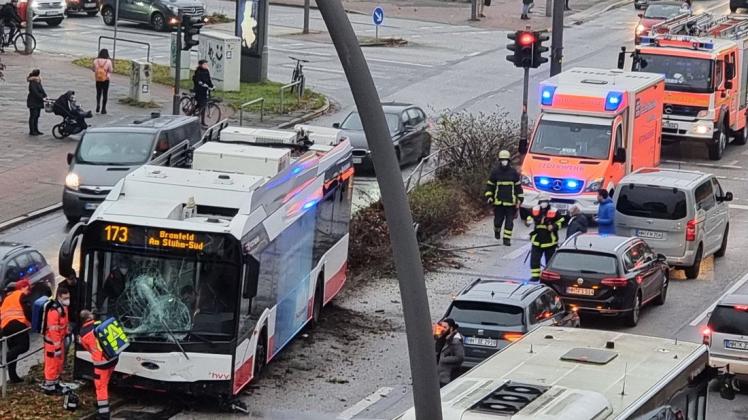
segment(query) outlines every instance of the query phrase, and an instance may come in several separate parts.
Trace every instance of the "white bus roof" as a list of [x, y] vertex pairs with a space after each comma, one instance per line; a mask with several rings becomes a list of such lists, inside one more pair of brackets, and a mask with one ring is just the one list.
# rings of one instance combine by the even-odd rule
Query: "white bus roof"
[[[553, 327], [542, 327], [526, 335], [441, 389], [444, 420], [535, 419], [569, 419], [579, 420], [626, 419], [638, 400], [645, 400], [707, 351], [705, 346], [694, 343], [608, 331]], [[502, 406], [496, 401], [511, 401], [513, 397], [502, 395], [524, 387], [534, 389], [538, 397], [532, 396], [530, 403], [515, 405], [513, 410], [501, 410]], [[403, 418], [414, 419], [412, 409]]]
[[600, 97], [605, 98], [610, 91], [633, 92], [639, 92], [665, 79], [663, 75], [644, 72], [632, 72], [615, 69], [574, 68], [563, 72], [540, 83], [541, 86], [557, 86], [556, 94], [575, 94], [587, 97]]

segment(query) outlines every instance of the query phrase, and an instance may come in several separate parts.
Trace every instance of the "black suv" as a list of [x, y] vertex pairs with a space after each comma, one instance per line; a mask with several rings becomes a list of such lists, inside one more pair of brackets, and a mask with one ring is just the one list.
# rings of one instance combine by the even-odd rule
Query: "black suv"
[[[184, 16], [199, 16], [201, 19], [205, 17], [205, 3], [197, 0], [119, 0], [119, 10], [118, 19], [121, 20], [148, 24], [157, 31], [166, 31], [175, 28], [179, 21], [178, 17], [180, 13]], [[103, 20], [106, 25], [113, 26], [115, 22], [115, 4], [116, 0], [102, 0], [101, 13]]]

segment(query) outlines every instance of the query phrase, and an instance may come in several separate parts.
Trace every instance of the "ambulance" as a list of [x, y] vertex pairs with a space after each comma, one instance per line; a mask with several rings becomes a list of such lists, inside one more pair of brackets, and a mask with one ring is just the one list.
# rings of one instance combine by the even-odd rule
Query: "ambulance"
[[528, 146], [523, 162], [521, 180], [525, 193], [525, 199], [521, 207], [523, 218], [536, 203], [540, 193], [550, 194], [552, 205], [564, 213], [574, 203], [587, 215], [597, 215], [597, 191], [602, 188], [612, 190], [625, 175], [640, 168], [658, 166], [660, 159], [662, 112], [664, 93], [664, 77], [658, 74], [586, 68], [575, 68], [556, 75], [540, 84], [540, 113]]
[[[649, 35], [642, 38], [635, 51], [632, 70], [665, 74], [665, 99], [663, 129], [663, 142], [671, 143], [687, 140], [706, 144], [710, 160], [720, 160], [729, 141], [743, 146], [748, 140], [748, 126], [746, 122], [748, 71], [746, 56], [748, 49], [748, 17], [735, 15], [717, 17], [707, 14], [676, 17], [653, 26]], [[619, 66], [623, 67], [623, 58], [619, 55]]]

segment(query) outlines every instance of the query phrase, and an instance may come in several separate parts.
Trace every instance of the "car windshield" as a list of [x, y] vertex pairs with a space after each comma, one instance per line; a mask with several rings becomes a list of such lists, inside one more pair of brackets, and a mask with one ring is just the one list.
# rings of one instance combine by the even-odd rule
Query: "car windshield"
[[80, 163], [98, 165], [130, 165], [141, 164], [147, 161], [153, 151], [154, 135], [149, 133], [109, 132], [88, 132], [83, 136], [77, 152], [76, 161]]
[[708, 325], [713, 331], [725, 334], [742, 335], [748, 335], [748, 304], [741, 306], [734, 306], [718, 305], [714, 310], [709, 320]]
[[712, 79], [713, 71], [713, 63], [710, 59], [691, 58], [680, 56], [673, 56], [649, 54], [641, 54], [638, 64], [634, 63], [634, 70], [663, 74], [665, 78], [666, 90], [702, 93], [711, 93], [713, 90], [713, 83]]
[[677, 220], [685, 218], [687, 214], [687, 205], [686, 196], [683, 191], [673, 188], [668, 188], [653, 186], [643, 186], [630, 184], [623, 186], [618, 194], [616, 206], [616, 210], [625, 215], [639, 217], [654, 219]]
[[[351, 112], [341, 125], [342, 129], [359, 131], [364, 129], [361, 121], [360, 116], [357, 112]], [[396, 133], [399, 129], [399, 118], [398, 114], [386, 113], [385, 117], [390, 133]]]
[[116, 252], [96, 252], [96, 260], [101, 270], [92, 292], [97, 311], [117, 318], [123, 325], [127, 334], [135, 338], [142, 338], [166, 340], [190, 340], [196, 336], [231, 336], [234, 332], [234, 315], [236, 304], [236, 282], [238, 269], [231, 264], [200, 260], [193, 256], [177, 257], [146, 256]]
[[549, 266], [551, 270], [569, 271], [592, 274], [604, 274], [617, 275], [617, 260], [614, 255], [585, 252], [579, 252], [559, 251], [554, 256]]
[[674, 16], [680, 13], [680, 5], [672, 4], [653, 4], [648, 6], [644, 14], [644, 18], [655, 19], [666, 19]]
[[492, 303], [469, 301], [455, 301], [446, 317], [454, 319], [457, 323], [493, 325], [498, 326], [523, 326], [523, 309], [518, 306]]
[[612, 124], [589, 124], [570, 121], [557, 121], [546, 119], [542, 119], [535, 133], [530, 152], [538, 154], [596, 159], [608, 159], [611, 137]]

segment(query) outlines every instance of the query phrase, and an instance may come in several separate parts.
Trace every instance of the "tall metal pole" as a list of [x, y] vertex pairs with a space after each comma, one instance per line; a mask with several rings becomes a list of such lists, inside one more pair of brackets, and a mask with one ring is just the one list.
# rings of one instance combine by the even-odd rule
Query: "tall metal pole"
[[524, 67], [523, 93], [522, 108], [520, 134], [520, 153], [526, 153], [528, 134], [528, 116], [527, 112], [528, 104], [529, 76], [529, 67]]
[[478, 7], [477, 2], [480, 1], [484, 1], [482, 0], [471, 0], [471, 11], [470, 20], [472, 21], [476, 21], [478, 20], [477, 11]]
[[180, 22], [177, 27], [176, 42], [175, 72], [173, 100], [173, 115], [179, 115], [180, 111], [179, 107], [180, 103], [180, 95], [181, 73], [182, 38], [182, 17], [180, 14], [179, 18]]
[[551, 17], [552, 2], [556, 3], [555, 2], [555, 0], [546, 0], [545, 15], [547, 17]]
[[550, 69], [550, 76], [554, 76], [562, 71], [563, 41], [563, 28], [564, 14], [565, 0], [554, 0], [553, 10], [552, 31], [551, 46]]
[[437, 376], [429, 306], [424, 279], [422, 262], [404, 186], [378, 93], [357, 38], [340, 0], [317, 0], [318, 7], [337, 52], [352, 92], [356, 106], [360, 115], [376, 173], [386, 217], [399, 284], [406, 328], [416, 416], [418, 420], [442, 420], [439, 385]]
[[25, 33], [29, 35], [25, 40], [25, 46], [24, 46], [26, 54], [31, 54], [33, 45], [32, 46], [31, 36], [33, 36], [33, 11], [31, 6], [31, 2], [28, 2], [26, 12], [26, 22]]
[[115, 0], [114, 21], [114, 30], [112, 56], [111, 54], [112, 60], [114, 62], [116, 55], [116, 51], [118, 32], [118, 20], [120, 0]]
[[304, 34], [308, 34], [309, 33], [310, 13], [310, 0], [304, 0], [304, 16], [303, 29], [302, 33]]

